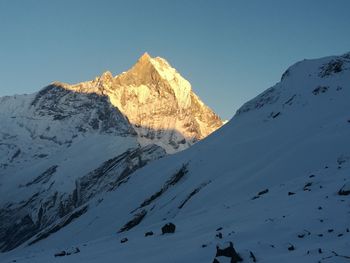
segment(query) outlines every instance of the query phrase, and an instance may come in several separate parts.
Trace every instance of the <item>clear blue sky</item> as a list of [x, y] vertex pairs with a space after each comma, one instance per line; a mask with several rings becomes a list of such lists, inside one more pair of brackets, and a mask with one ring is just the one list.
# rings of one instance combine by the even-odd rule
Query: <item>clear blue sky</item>
[[212, 108], [225, 119], [229, 119], [244, 102], [276, 83], [285, 69], [292, 63], [305, 58], [312, 58], [335, 54], [340, 54], [350, 51], [350, 0], [263, 0], [250, 1], [218, 0], [207, 1], [201, 0], [146, 0], [133, 1], [75, 0], [0, 0], [0, 96], [34, 92], [55, 80], [71, 83], [89, 80], [107, 70], [116, 75], [132, 66], [140, 55], [146, 51], [152, 55], [166, 58], [186, 78], [190, 81], [195, 92]]

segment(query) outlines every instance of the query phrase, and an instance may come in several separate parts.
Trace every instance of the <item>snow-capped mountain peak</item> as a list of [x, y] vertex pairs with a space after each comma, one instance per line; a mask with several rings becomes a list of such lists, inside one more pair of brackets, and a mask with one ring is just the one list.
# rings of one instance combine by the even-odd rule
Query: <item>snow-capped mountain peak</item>
[[190, 83], [186, 80], [164, 59], [159, 57], [153, 58], [147, 53], [141, 56], [133, 67], [127, 71], [120, 74], [115, 77], [108, 71], [91, 81], [84, 82], [73, 85], [67, 85], [66, 88], [75, 92], [90, 93], [94, 93], [107, 96], [113, 105], [121, 111], [128, 119], [135, 129], [139, 136], [139, 143], [144, 146], [153, 143], [163, 147], [169, 153], [173, 153], [186, 148], [190, 145], [208, 135], [218, 128], [222, 126], [223, 122], [213, 111], [206, 106], [192, 90]]

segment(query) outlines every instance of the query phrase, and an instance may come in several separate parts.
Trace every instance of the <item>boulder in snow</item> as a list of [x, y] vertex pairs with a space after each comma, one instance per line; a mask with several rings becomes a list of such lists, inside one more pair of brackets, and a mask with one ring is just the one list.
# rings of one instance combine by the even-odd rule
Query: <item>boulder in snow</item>
[[218, 244], [216, 247], [216, 255], [214, 261], [215, 262], [224, 262], [223, 260], [231, 259], [230, 260], [229, 262], [234, 263], [244, 261], [236, 251], [234, 247], [232, 242], [227, 242], [219, 246]]
[[162, 234], [170, 233], [174, 233], [176, 228], [175, 224], [171, 223], [169, 223], [165, 225], [162, 228]]
[[350, 182], [346, 183], [343, 185], [343, 186], [338, 192], [339, 195], [350, 195]]

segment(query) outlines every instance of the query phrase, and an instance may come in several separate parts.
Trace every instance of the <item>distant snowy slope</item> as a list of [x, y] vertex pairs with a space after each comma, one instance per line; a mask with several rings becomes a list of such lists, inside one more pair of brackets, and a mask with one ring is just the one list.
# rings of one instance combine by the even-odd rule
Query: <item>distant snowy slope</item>
[[[0, 260], [7, 262], [92, 262], [213, 262], [216, 252], [216, 245], [225, 241], [233, 242], [235, 248], [245, 262], [283, 262], [348, 262], [350, 255], [350, 195], [346, 195], [350, 179], [350, 117], [349, 113], [350, 89], [350, 54], [299, 62], [289, 68], [278, 83], [241, 107], [231, 121], [215, 132], [186, 151], [160, 159], [137, 171], [124, 182], [110, 192], [97, 195], [87, 203], [89, 209], [64, 228], [66, 218], [59, 220], [33, 237], [20, 247], [8, 253], [0, 254]], [[161, 227], [170, 221], [177, 226], [174, 234], [161, 235]], [[77, 246], [80, 252], [60, 257], [53, 256], [61, 250], [70, 251]], [[153, 231], [154, 235], [145, 237], [145, 232]], [[218, 257], [219, 262], [224, 262], [222, 257]], [[126, 243], [119, 242], [126, 237]]]

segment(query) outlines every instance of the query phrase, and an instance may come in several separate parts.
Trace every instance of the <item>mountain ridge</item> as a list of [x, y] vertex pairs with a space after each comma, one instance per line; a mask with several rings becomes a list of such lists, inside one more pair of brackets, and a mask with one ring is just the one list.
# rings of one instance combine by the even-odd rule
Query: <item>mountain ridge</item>
[[[204, 104], [196, 94], [192, 91], [190, 83], [186, 80], [164, 59], [159, 57], [151, 58], [149, 54], [145, 53], [138, 60], [135, 65], [128, 70], [114, 77], [109, 71], [104, 72], [100, 77], [97, 77], [93, 80], [72, 85], [64, 84], [65, 88], [73, 91], [85, 93], [94, 93], [108, 96], [112, 104], [120, 110], [129, 120], [141, 139], [139, 141], [142, 146], [150, 143], [154, 143], [166, 149], [169, 154], [185, 148], [199, 140], [207, 136], [222, 125], [223, 121], [208, 107]], [[174, 147], [168, 148], [165, 142], [156, 138], [158, 137], [162, 138], [166, 137]], [[148, 129], [163, 131], [176, 130], [172, 133], [162, 132], [155, 134]]]
[[[123, 84], [108, 71], [93, 80], [72, 85], [60, 82], [54, 82], [34, 94], [1, 98], [0, 135], [0, 219], [2, 223], [0, 230], [0, 250], [11, 250], [56, 221], [66, 217], [100, 193], [113, 190], [128, 180], [133, 172], [151, 162], [167, 155], [185, 149], [222, 125], [220, 118], [202, 104], [192, 93], [188, 95], [193, 103], [186, 108], [180, 108], [180, 103], [167, 79], [162, 79], [151, 62], [152, 58], [144, 55], [134, 67], [142, 67], [142, 63], [147, 63], [145, 72], [131, 71], [132, 77], [138, 79], [140, 86], [128, 85]], [[194, 113], [198, 109], [197, 113], [207, 117], [207, 121], [197, 120]], [[183, 78], [171, 68], [171, 74], [177, 74], [176, 78]], [[150, 74], [156, 74], [158, 79], [151, 79]], [[181, 90], [181, 84], [175, 87]], [[21, 195], [16, 194], [21, 190]]]

